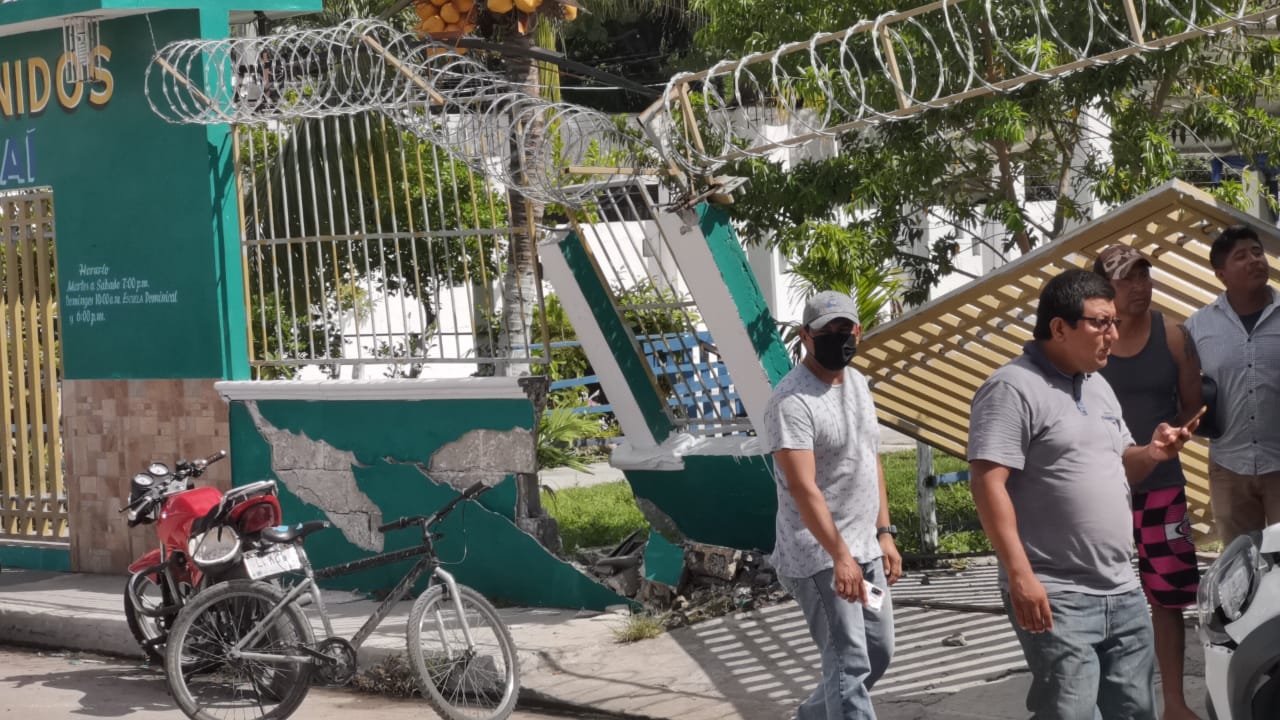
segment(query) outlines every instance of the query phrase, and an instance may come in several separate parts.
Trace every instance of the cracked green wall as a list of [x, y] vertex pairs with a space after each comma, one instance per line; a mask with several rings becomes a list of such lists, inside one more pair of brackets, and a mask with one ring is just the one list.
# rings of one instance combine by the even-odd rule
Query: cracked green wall
[[[273, 427], [353, 454], [359, 466], [352, 468], [359, 490], [380, 508], [384, 523], [404, 515], [428, 514], [457, 494], [451, 486], [430, 481], [418, 466], [427, 467], [436, 451], [475, 429], [506, 431], [533, 427], [533, 406], [525, 400], [472, 400], [404, 401], [256, 401], [257, 412]], [[480, 498], [480, 506], [468, 503], [438, 527], [446, 536], [437, 546], [442, 560], [460, 563], [449, 567], [459, 580], [495, 600], [525, 605], [598, 608], [627, 601], [551, 554], [513, 524], [516, 491], [514, 475], [507, 475], [497, 486]], [[277, 480], [286, 521], [292, 522], [327, 518], [324, 509], [303, 501], [273, 472], [271, 444], [260, 433], [245, 401], [234, 401], [230, 409], [233, 474], [238, 484], [269, 478]], [[338, 528], [332, 528], [308, 537], [306, 550], [317, 568], [367, 557], [371, 553], [350, 542]], [[332, 579], [325, 586], [373, 593], [391, 589], [412, 563], [408, 561]], [[385, 551], [413, 546], [419, 538], [411, 529], [385, 535]]]

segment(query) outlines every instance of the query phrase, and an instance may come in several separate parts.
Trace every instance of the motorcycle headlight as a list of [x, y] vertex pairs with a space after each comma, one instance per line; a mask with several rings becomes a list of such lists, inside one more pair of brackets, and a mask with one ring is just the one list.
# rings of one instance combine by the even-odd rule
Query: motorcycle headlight
[[1230, 640], [1224, 629], [1226, 625], [1239, 619], [1245, 613], [1254, 597], [1263, 563], [1255, 538], [1249, 534], [1235, 539], [1207, 571], [1201, 580], [1197, 596], [1197, 606], [1201, 634], [1208, 643], [1222, 644]]
[[238, 559], [241, 547], [239, 535], [229, 526], [222, 525], [194, 536], [188, 541], [188, 555], [201, 569], [214, 568], [231, 563]]

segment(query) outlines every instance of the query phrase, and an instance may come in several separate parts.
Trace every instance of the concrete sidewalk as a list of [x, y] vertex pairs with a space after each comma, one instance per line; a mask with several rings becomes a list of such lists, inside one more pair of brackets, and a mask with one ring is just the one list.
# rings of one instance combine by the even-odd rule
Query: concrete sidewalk
[[[792, 602], [719, 617], [633, 644], [618, 645], [613, 633], [628, 621], [621, 614], [530, 608], [506, 608], [499, 611], [514, 636], [522, 666], [522, 706], [636, 720], [650, 718], [776, 720], [792, 717], [793, 709], [816, 685], [820, 661], [797, 605]], [[909, 574], [892, 589], [897, 649], [891, 667], [872, 693], [880, 720], [1011, 720], [1027, 717], [1023, 702], [1029, 682], [1019, 647], [1000, 605], [993, 564], [975, 564], [963, 570], [947, 569]], [[5, 569], [0, 574], [0, 642], [142, 658], [127, 628], [122, 609], [124, 577]], [[362, 669], [405, 649], [405, 623], [411, 604], [406, 602], [379, 628], [361, 650]], [[351, 638], [376, 604], [348, 593], [328, 592], [325, 599], [338, 636]], [[1204, 715], [1202, 653], [1192, 629], [1188, 635], [1186, 682], [1193, 709]]]
[[[788, 715], [788, 703], [754, 699], [741, 709], [742, 699], [729, 699], [672, 634], [626, 646], [616, 644], [613, 632], [627, 622], [622, 614], [531, 608], [506, 608], [499, 611], [511, 631], [518, 648], [522, 678], [522, 705], [591, 712], [625, 718], [780, 718]], [[26, 645], [141, 658], [140, 652], [127, 627], [122, 608], [125, 577], [6, 569], [0, 572], [0, 644]], [[404, 601], [361, 648], [361, 668], [367, 668], [389, 654], [404, 652], [406, 621], [412, 603]], [[335, 634], [349, 639], [369, 616], [377, 603], [343, 592], [325, 592]], [[320, 636], [318, 619], [312, 619]]]

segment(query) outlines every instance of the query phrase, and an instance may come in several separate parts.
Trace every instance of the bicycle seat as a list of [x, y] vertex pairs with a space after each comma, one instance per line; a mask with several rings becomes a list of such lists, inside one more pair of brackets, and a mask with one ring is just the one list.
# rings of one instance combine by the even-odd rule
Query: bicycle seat
[[268, 542], [275, 543], [287, 543], [302, 538], [316, 531], [330, 527], [330, 522], [322, 520], [315, 520], [290, 526], [278, 526], [265, 529], [261, 531], [260, 537]]

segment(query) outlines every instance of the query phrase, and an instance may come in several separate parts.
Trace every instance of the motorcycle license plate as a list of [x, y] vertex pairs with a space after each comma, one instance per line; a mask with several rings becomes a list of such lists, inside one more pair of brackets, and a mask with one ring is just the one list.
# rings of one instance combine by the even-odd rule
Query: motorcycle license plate
[[262, 579], [301, 569], [302, 563], [296, 545], [285, 545], [276, 550], [256, 555], [245, 555], [244, 564], [248, 576], [252, 579]]

